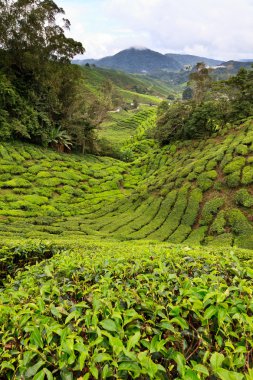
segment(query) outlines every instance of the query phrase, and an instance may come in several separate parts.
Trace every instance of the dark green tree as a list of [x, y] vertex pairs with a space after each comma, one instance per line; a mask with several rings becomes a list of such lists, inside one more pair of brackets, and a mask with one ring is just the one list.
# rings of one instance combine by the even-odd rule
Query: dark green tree
[[188, 85], [192, 90], [192, 99], [197, 103], [201, 103], [204, 99], [206, 95], [206, 94], [211, 87], [212, 79], [210, 75], [211, 69], [207, 68], [205, 64], [206, 63], [201, 62], [196, 65], [195, 69], [189, 76], [189, 80]]
[[231, 103], [231, 119], [236, 120], [246, 118], [253, 115], [253, 68], [250, 70], [246, 70], [245, 68], [241, 68], [236, 76], [230, 78], [227, 82], [226, 91], [227, 91], [227, 95]]
[[56, 5], [54, 1], [50, 0], [19, 0], [15, 1], [7, 0], [0, 2], [0, 46], [10, 60], [10, 63], [17, 65], [17, 68], [21, 70], [27, 68], [35, 69], [38, 64], [40, 68], [43, 61], [54, 60], [69, 62], [76, 54], [83, 53], [84, 49], [81, 43], [65, 36], [65, 30], [69, 29], [70, 25], [70, 21], [64, 18], [59, 22], [60, 15], [64, 15], [64, 10]]
[[[1, 135], [5, 138], [25, 138], [37, 143], [52, 144], [56, 130], [61, 135], [61, 131], [65, 131], [75, 144], [77, 134], [80, 141], [74, 146], [79, 146], [80, 142], [91, 138], [91, 131], [96, 124], [90, 121], [92, 112], [87, 104], [86, 95], [80, 89], [83, 74], [81, 68], [71, 64], [71, 59], [77, 54], [83, 53], [84, 49], [81, 43], [65, 36], [65, 32], [70, 26], [70, 22], [64, 18], [64, 11], [51, 0], [20, 0], [14, 1], [10, 0], [0, 1], [0, 87], [3, 91], [0, 95], [0, 104], [1, 108], [0, 121]], [[76, 131], [78, 125], [78, 134]]]

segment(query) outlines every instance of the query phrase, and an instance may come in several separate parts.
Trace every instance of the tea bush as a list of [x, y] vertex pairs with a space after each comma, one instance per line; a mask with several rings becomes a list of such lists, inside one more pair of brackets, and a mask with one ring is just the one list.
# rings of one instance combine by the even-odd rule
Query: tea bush
[[[252, 337], [253, 333], [252, 316], [252, 285], [253, 273], [250, 267], [252, 252], [238, 251], [240, 262], [235, 255], [226, 250], [180, 248], [167, 245], [87, 242], [72, 251], [54, 253], [53, 257], [27, 269], [5, 283], [5, 287], [0, 293], [0, 369], [2, 378], [65, 379], [127, 379], [131, 378], [160, 379], [193, 379], [250, 380], [252, 375]], [[66, 248], [72, 243], [62, 242]]]

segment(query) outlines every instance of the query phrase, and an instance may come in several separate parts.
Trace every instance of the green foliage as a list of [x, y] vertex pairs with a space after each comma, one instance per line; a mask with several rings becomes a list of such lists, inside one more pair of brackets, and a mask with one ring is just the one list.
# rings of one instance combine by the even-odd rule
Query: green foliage
[[234, 159], [223, 168], [223, 172], [226, 174], [230, 174], [235, 172], [238, 171], [244, 167], [246, 161], [244, 157], [237, 157]]
[[183, 225], [192, 226], [194, 223], [197, 217], [199, 210], [199, 206], [201, 202], [203, 197], [202, 192], [199, 188], [195, 188], [191, 193], [189, 198], [188, 205], [186, 209], [185, 213], [182, 219], [182, 223]]
[[199, 187], [200, 187], [202, 191], [206, 191], [207, 190], [213, 186], [213, 178], [214, 180], [217, 176], [217, 172], [214, 170], [210, 170], [212, 171], [207, 171], [199, 175], [197, 179], [197, 183]]
[[239, 171], [234, 171], [236, 172], [229, 174], [230, 175], [226, 176], [226, 180], [227, 186], [232, 188], [237, 187], [240, 185], [240, 178], [241, 172]]
[[[54, 254], [52, 258], [29, 268], [5, 284], [0, 294], [1, 316], [1, 345], [0, 360], [1, 376], [8, 378], [14, 377], [41, 378], [78, 378], [82, 376], [98, 379], [114, 378], [185, 379], [214, 377], [243, 380], [245, 373], [250, 374], [250, 364], [252, 327], [251, 318], [252, 307], [251, 296], [252, 270], [244, 265], [248, 258], [247, 253], [238, 251], [241, 261], [228, 252], [216, 253], [212, 250], [168, 247], [168, 243], [160, 246], [139, 244], [95, 243], [90, 241], [75, 249], [58, 255], [54, 248], [40, 245], [33, 247], [35, 252], [39, 252], [39, 258]], [[31, 246], [19, 248], [20, 256], [30, 255]], [[17, 248], [6, 247], [1, 250], [11, 258]]]
[[[0, 70], [0, 138], [5, 139], [24, 139], [47, 146], [49, 144], [58, 150], [70, 149], [73, 140], [73, 147], [83, 151], [93, 149], [94, 129], [98, 121], [95, 116], [102, 103], [93, 98], [88, 103], [84, 85], [83, 71], [79, 67], [69, 64], [74, 55], [85, 52], [82, 44], [65, 36], [65, 30], [70, 28], [70, 22], [66, 19], [61, 17], [64, 13], [63, 9], [59, 7], [52, 1], [40, 1], [30, 0], [26, 2], [9, 0], [1, 4], [0, 13], [0, 22], [2, 26], [0, 30], [1, 59]], [[109, 108], [104, 103], [102, 107]]]
[[22, 178], [17, 177], [5, 182], [2, 187], [9, 188], [29, 188], [31, 185], [32, 184], [28, 181]]
[[246, 165], [243, 169], [242, 174], [242, 184], [247, 185], [252, 184], [253, 182], [253, 165], [249, 166], [250, 165]]
[[248, 149], [247, 145], [240, 144], [236, 147], [235, 151], [237, 151], [235, 152], [241, 155], [245, 155], [244, 156], [248, 154]]
[[[253, 70], [241, 69], [237, 75], [225, 81], [212, 83], [212, 79], [210, 75], [210, 69], [206, 68], [204, 63], [198, 63], [195, 70], [190, 75], [190, 79], [189, 86], [187, 90], [191, 92], [190, 97], [186, 92], [183, 96], [183, 102], [178, 103], [174, 103], [168, 107], [162, 106], [159, 110], [154, 135], [161, 145], [167, 144], [175, 140], [181, 140], [207, 137], [218, 132], [223, 136], [230, 127], [230, 123], [253, 116], [253, 94], [252, 90], [253, 84]], [[236, 152], [241, 155], [246, 155], [248, 151], [248, 147], [242, 143], [236, 147]]]
[[1, 260], [0, 263], [0, 286], [3, 282], [8, 276], [12, 276], [21, 268], [25, 268], [25, 266], [35, 264], [40, 261], [51, 258], [52, 256], [60, 251], [57, 247], [50, 243], [35, 242], [31, 241], [25, 244], [6, 246], [0, 247]]
[[215, 198], [206, 202], [204, 206], [202, 211], [202, 215], [201, 224], [204, 225], [208, 225], [212, 221], [214, 217], [217, 213], [219, 209], [223, 206], [224, 202], [224, 199], [222, 198]]
[[[236, 156], [236, 147], [244, 141], [249, 142], [252, 130], [251, 121], [224, 137], [220, 137], [218, 150], [214, 139], [177, 142], [161, 149], [156, 145], [148, 147], [146, 151], [133, 151], [132, 162], [123, 162], [109, 157], [69, 155], [59, 153], [25, 144], [5, 143], [0, 145], [1, 162], [0, 169], [0, 238], [16, 235], [28, 238], [37, 236], [50, 239], [56, 235], [63, 236], [86, 236], [124, 240], [142, 239], [162, 241], [167, 240], [173, 243], [202, 244], [237, 245], [251, 247], [248, 225], [252, 225], [250, 208], [243, 205], [243, 198], [235, 198], [229, 186], [241, 186], [244, 169], [251, 166], [250, 157]], [[131, 115], [137, 128], [134, 140], [138, 146], [149, 141], [139, 128], [147, 129], [154, 116], [154, 110], [146, 107]], [[227, 212], [236, 207], [239, 211], [244, 207], [245, 217], [249, 224], [244, 223], [240, 234], [236, 233], [228, 219]], [[216, 198], [221, 199], [221, 204], [216, 205]], [[46, 227], [42, 221], [50, 219]], [[234, 168], [241, 168], [233, 172]], [[132, 145], [125, 144], [126, 148]]]
[[245, 189], [241, 189], [237, 191], [235, 196], [235, 200], [238, 205], [243, 206], [248, 208], [253, 206], [253, 196]]
[[226, 220], [225, 216], [225, 211], [223, 210], [221, 210], [217, 215], [215, 219], [212, 224], [210, 229], [211, 233], [214, 233], [219, 235], [225, 232]]
[[227, 214], [228, 222], [232, 229], [235, 234], [242, 235], [246, 234], [251, 233], [253, 232], [253, 228], [243, 213], [238, 209], [232, 209], [227, 212]]

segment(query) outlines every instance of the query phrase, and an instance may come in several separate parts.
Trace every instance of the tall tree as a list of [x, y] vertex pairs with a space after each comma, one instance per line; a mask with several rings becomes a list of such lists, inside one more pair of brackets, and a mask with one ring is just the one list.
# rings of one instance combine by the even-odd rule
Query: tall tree
[[210, 89], [212, 81], [210, 74], [210, 69], [206, 67], [205, 63], [201, 62], [197, 63], [195, 71], [190, 74], [189, 79], [189, 85], [192, 89], [193, 91], [193, 100], [197, 103], [201, 103], [204, 99], [207, 92]]
[[[80, 69], [70, 64], [73, 57], [77, 54], [82, 54], [84, 49], [81, 43], [65, 36], [65, 31], [69, 29], [70, 23], [64, 16], [64, 10], [56, 5], [53, 0], [0, 0], [0, 75], [0, 80], [7, 77], [9, 84], [20, 100], [13, 109], [8, 102], [5, 102], [0, 123], [4, 124], [4, 120], [8, 120], [9, 127], [14, 119], [18, 127], [6, 132], [4, 136], [23, 137], [41, 143], [47, 143], [53, 131], [62, 126], [65, 130], [66, 119], [70, 124], [77, 99], [75, 93], [77, 89], [77, 85], [81, 79], [82, 73]], [[22, 128], [17, 124], [16, 120], [23, 121]], [[3, 81], [2, 86], [7, 92], [7, 87]], [[31, 114], [34, 122], [28, 123]], [[19, 130], [19, 136], [15, 131]]]
[[50, 0], [20, 0], [14, 1], [10, 0], [0, 1], [0, 47], [11, 55], [14, 61], [14, 56], [17, 64], [24, 64], [24, 62], [29, 61], [30, 55], [33, 55], [33, 59], [47, 60], [49, 59], [67, 61], [67, 62], [77, 54], [85, 52], [81, 43], [65, 36], [65, 30], [69, 29], [70, 25], [70, 21], [63, 17], [59, 23], [59, 16], [64, 14], [64, 10], [56, 5], [54, 1]]

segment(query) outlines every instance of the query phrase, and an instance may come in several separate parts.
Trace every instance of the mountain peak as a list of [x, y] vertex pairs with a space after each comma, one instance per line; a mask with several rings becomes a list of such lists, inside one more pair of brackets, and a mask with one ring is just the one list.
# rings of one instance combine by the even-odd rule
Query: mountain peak
[[132, 46], [126, 50], [133, 50], [142, 51], [149, 50], [149, 49], [143, 46]]

